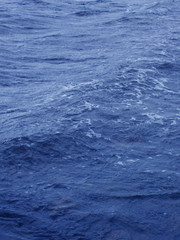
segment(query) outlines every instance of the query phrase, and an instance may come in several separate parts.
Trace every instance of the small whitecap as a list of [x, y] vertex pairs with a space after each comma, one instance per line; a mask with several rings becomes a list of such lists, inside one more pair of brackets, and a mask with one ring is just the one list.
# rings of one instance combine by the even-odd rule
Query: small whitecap
[[98, 108], [98, 105], [92, 104], [89, 102], [85, 101], [84, 106], [90, 111], [91, 111], [96, 108]]
[[125, 164], [121, 161], [118, 161], [117, 164], [123, 166]]
[[140, 100], [138, 101], [137, 102], [138, 105], [140, 105], [144, 103]]
[[151, 121], [149, 122], [155, 122], [161, 124], [163, 124], [163, 121], [164, 117], [156, 113], [151, 112], [153, 113], [148, 112], [150, 113], [143, 114], [143, 115], [148, 117]]
[[128, 159], [127, 162], [134, 163], [138, 161], [138, 159]]
[[75, 86], [71, 84], [67, 84], [69, 85], [63, 86], [63, 90], [67, 91], [72, 90]]
[[91, 138], [96, 137], [97, 138], [101, 138], [101, 134], [97, 133], [96, 133], [91, 129], [86, 133], [86, 137], [87, 136]]
[[86, 124], [91, 125], [92, 123], [91, 124], [91, 119], [88, 118], [84, 120], [84, 124], [85, 122]]
[[171, 125], [176, 125], [177, 124], [176, 120], [173, 120], [171, 123]]

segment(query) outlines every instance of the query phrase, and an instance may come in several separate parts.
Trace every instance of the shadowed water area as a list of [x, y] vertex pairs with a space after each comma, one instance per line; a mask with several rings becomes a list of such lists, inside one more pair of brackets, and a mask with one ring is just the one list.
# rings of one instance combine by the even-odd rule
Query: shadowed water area
[[140, 0], [5, 0], [0, 2], [0, 178], [0, 240], [180, 240], [180, 0], [162, 0], [156, 1]]

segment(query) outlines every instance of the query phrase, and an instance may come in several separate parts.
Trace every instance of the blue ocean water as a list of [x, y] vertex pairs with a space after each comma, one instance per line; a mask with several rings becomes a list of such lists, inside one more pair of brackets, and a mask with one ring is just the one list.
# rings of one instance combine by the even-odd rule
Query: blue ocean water
[[0, 240], [150, 240], [180, 240], [180, 0], [162, 0], [156, 1], [138, 0], [4, 0], [0, 2], [0, 173]]

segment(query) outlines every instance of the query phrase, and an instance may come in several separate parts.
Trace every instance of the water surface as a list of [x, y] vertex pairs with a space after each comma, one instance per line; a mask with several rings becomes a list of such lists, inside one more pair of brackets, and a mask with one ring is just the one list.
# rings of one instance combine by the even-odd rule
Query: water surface
[[28, 0], [5, 0], [0, 2], [0, 165], [0, 226], [0, 237], [4, 240], [90, 240], [180, 240], [180, 88], [180, 0], [161, 0], [157, 1], [139, 0], [120, 1], [116, 0]]

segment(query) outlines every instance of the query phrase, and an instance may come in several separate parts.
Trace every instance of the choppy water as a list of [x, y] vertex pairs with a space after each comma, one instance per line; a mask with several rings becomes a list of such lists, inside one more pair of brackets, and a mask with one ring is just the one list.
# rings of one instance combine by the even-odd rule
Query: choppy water
[[7, 240], [180, 240], [180, 235], [180, 37], [180, 0], [164, 0], [155, 1], [143, 0], [38, 0], [5, 0], [0, 2], [0, 171], [0, 239]]

